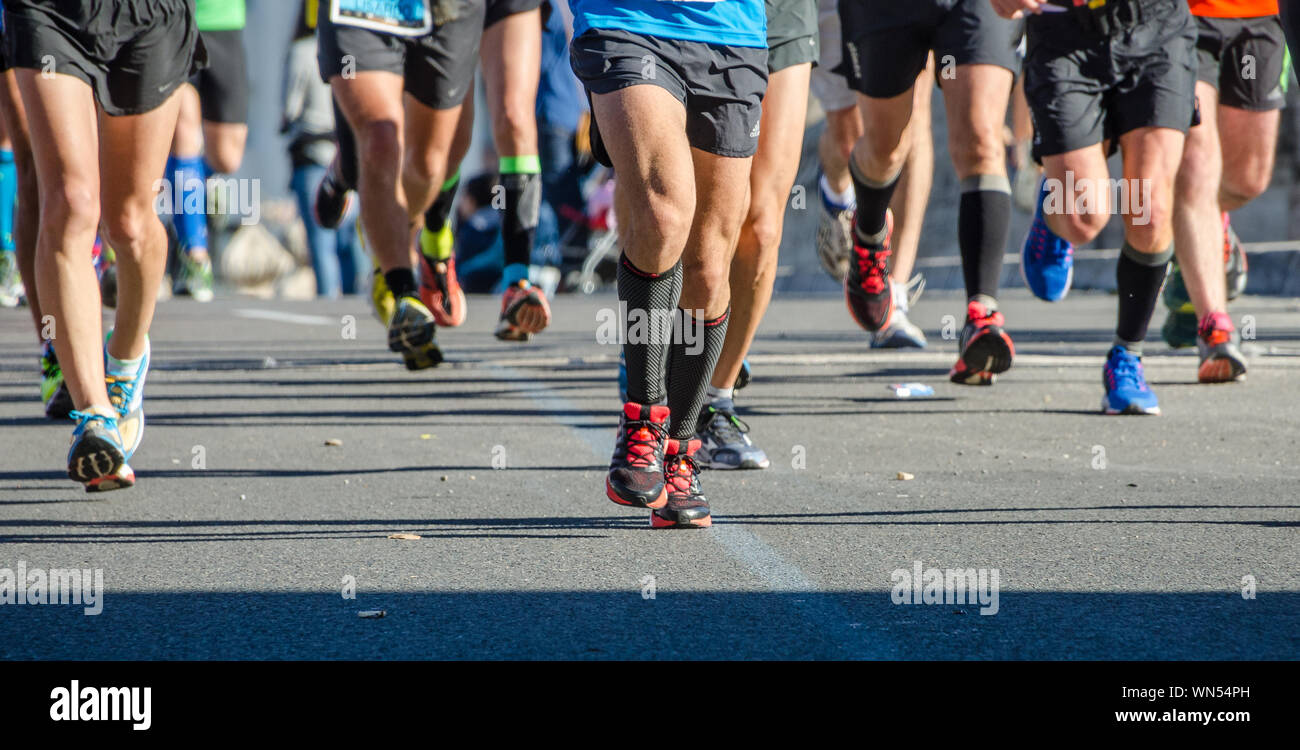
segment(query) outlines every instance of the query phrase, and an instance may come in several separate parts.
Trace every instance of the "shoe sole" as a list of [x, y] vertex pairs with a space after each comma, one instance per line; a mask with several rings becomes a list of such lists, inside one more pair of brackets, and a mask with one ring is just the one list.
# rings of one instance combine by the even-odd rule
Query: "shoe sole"
[[711, 526], [711, 514], [698, 518], [684, 520], [672, 520], [663, 518], [657, 513], [650, 514], [650, 524], [652, 528], [659, 529], [690, 529], [707, 528]]
[[390, 328], [388, 342], [390, 351], [401, 353], [407, 370], [419, 370], [435, 367], [443, 361], [443, 355], [435, 339], [435, 326], [431, 320], [417, 326], [406, 326], [394, 331]]
[[402, 352], [403, 359], [406, 369], [416, 371], [436, 367], [443, 362], [443, 355], [436, 343], [431, 343], [423, 347], [415, 350], [406, 350]]
[[458, 311], [460, 314], [447, 314], [445, 310], [435, 311], [434, 307], [429, 308], [436, 324], [441, 327], [459, 327], [467, 320], [467, 300], [463, 290], [458, 286], [453, 297], [452, 309]]
[[[102, 492], [134, 486], [134, 473], [127, 463], [125, 455], [118, 446], [107, 440], [91, 436], [83, 438], [76, 455], [69, 457], [67, 474], [69, 478], [84, 485], [86, 492]], [[107, 465], [102, 472], [98, 468], [101, 462]], [[89, 467], [85, 466], [86, 459], [91, 459]]]
[[531, 306], [545, 308], [535, 295], [530, 294], [514, 304], [504, 312], [494, 333], [495, 337], [504, 341], [528, 342], [535, 333], [540, 333], [546, 326], [536, 332], [523, 331], [516, 322], [518, 313], [524, 306]]
[[1207, 384], [1243, 381], [1246, 376], [1246, 369], [1243, 364], [1229, 357], [1211, 357], [1199, 365], [1198, 372], [1198, 382]]
[[662, 489], [658, 498], [650, 503], [645, 503], [638, 501], [630, 501], [622, 498], [612, 486], [607, 476], [606, 483], [607, 498], [616, 504], [628, 507], [641, 508], [647, 508], [653, 510], [663, 508], [667, 503], [667, 492], [666, 487]]
[[697, 459], [700, 466], [713, 470], [760, 470], [770, 468], [770, 458], [761, 462], [750, 459], [743, 461], [738, 465], [734, 465], [718, 462], [702, 457], [697, 454]]
[[1009, 338], [1002, 329], [994, 327], [979, 334], [971, 341], [961, 356], [961, 360], [965, 365], [965, 375], [949, 374], [952, 383], [967, 385], [992, 385], [996, 380], [996, 375], [1010, 369], [1014, 358], [1014, 350]]
[[1108, 398], [1103, 395], [1102, 406], [1103, 414], [1110, 415], [1156, 416], [1162, 414], [1159, 406], [1146, 409], [1134, 404], [1130, 404], [1122, 410], [1113, 408], [1110, 404]]

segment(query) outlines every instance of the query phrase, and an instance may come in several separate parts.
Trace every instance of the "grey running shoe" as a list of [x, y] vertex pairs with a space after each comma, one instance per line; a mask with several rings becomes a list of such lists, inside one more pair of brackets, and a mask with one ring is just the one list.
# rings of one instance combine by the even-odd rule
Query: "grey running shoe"
[[888, 326], [871, 334], [870, 348], [926, 348], [927, 340], [921, 328], [910, 321], [907, 314], [925, 288], [925, 278], [918, 273], [906, 285], [892, 280], [895, 309]]
[[853, 208], [833, 212], [823, 201], [818, 201], [821, 208], [816, 241], [816, 247], [819, 260], [825, 271], [838, 282], [842, 282], [847, 274], [852, 245]]
[[711, 404], [705, 406], [700, 416], [697, 434], [702, 444], [695, 457], [700, 465], [713, 469], [763, 469], [770, 466], [770, 462], [764, 451], [754, 445], [747, 435], [749, 428], [731, 409], [718, 408]]

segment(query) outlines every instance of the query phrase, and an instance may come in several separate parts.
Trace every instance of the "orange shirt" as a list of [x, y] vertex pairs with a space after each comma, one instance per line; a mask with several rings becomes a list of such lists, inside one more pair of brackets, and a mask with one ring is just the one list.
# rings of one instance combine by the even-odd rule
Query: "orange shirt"
[[1250, 18], [1274, 15], [1279, 13], [1278, 0], [1188, 0], [1192, 14], [1196, 16], [1222, 18]]

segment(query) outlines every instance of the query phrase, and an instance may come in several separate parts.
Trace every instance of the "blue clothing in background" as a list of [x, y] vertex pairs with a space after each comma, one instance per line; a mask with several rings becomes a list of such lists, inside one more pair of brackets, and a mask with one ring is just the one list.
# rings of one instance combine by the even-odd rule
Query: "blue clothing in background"
[[572, 0], [571, 6], [574, 14], [574, 35], [578, 36], [591, 28], [616, 29], [654, 37], [734, 46], [767, 48], [765, 0], [721, 0], [717, 2], [666, 2], [662, 0]]

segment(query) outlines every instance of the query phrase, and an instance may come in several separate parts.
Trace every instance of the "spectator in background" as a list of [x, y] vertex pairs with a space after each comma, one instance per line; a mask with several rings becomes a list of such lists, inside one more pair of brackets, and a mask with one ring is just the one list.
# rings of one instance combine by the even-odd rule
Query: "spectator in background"
[[[544, 200], [554, 212], [558, 232], [566, 246], [585, 249], [588, 234], [583, 221], [584, 205], [581, 183], [593, 165], [589, 149], [578, 144], [580, 138], [585, 142], [589, 113], [584, 91], [572, 71], [568, 55], [568, 40], [571, 35], [571, 14], [564, 3], [554, 3], [552, 12], [544, 15], [541, 66], [536, 112]], [[566, 234], [572, 229], [572, 237]]]
[[295, 36], [289, 51], [284, 89], [284, 107], [281, 131], [290, 138], [289, 151], [293, 168], [291, 185], [306, 232], [316, 283], [317, 296], [330, 298], [357, 293], [359, 273], [369, 269], [352, 222], [342, 221], [337, 230], [325, 228], [319, 222], [313, 209], [314, 194], [337, 150], [334, 140], [335, 121], [330, 87], [321, 81], [318, 71], [314, 13], [309, 14], [305, 7], [300, 14]]

